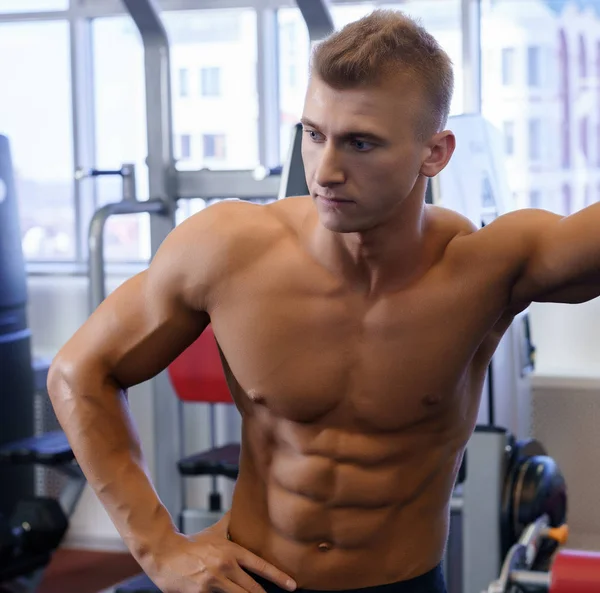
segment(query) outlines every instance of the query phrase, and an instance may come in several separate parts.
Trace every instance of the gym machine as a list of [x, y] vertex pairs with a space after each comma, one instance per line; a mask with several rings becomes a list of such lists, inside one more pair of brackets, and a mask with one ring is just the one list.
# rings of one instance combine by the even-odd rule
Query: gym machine
[[[39, 585], [52, 554], [59, 546], [68, 528], [69, 521], [85, 485], [85, 480], [75, 460], [69, 444], [63, 432], [49, 433], [34, 437], [34, 399], [36, 362], [31, 360], [30, 337], [26, 316], [26, 277], [23, 259], [16, 193], [8, 138], [0, 135], [0, 361], [0, 384], [2, 388], [0, 398], [0, 592], [33, 593]], [[58, 498], [34, 497], [33, 469], [34, 465], [53, 468], [66, 477], [66, 484]]]
[[478, 425], [466, 448], [464, 479], [457, 484], [451, 502], [450, 533], [443, 565], [449, 593], [470, 593], [482, 591], [500, 572], [503, 560], [511, 548], [527, 529], [528, 525], [545, 515], [549, 526], [556, 528], [565, 525], [567, 509], [567, 495], [565, 481], [557, 465], [539, 442], [533, 439], [518, 440], [505, 429], [491, 426]]
[[[519, 593], [523, 591], [529, 591], [533, 593], [597, 593], [600, 589], [600, 553], [561, 549], [550, 558], [544, 547], [549, 542], [561, 544], [567, 543], [568, 529], [551, 529], [551, 521], [547, 515], [542, 515], [534, 522], [527, 526], [518, 542], [512, 546], [503, 565], [499, 578], [490, 584], [482, 593]], [[545, 571], [540, 564], [549, 566]]]
[[64, 433], [60, 431], [56, 431], [10, 443], [0, 449], [0, 464], [12, 466], [22, 466], [29, 467], [36, 465], [52, 468], [67, 478], [66, 486], [62, 490], [58, 499], [45, 497], [30, 497], [19, 500], [8, 519], [0, 515], [0, 593], [34, 593], [39, 585], [54, 552], [59, 546], [68, 530], [69, 518], [74, 512], [85, 487], [86, 481], [84, 475], [74, 459], [74, 455]]
[[[0, 136], [0, 362], [0, 445], [32, 435], [34, 430], [34, 384], [31, 353], [31, 335], [26, 316], [27, 291], [25, 267], [21, 244], [20, 224], [9, 141], [6, 136]], [[11, 483], [11, 488], [0, 487], [0, 512], [9, 510], [21, 497], [32, 495], [34, 487], [33, 471], [26, 467], [12, 467], [0, 469], [0, 483]]]

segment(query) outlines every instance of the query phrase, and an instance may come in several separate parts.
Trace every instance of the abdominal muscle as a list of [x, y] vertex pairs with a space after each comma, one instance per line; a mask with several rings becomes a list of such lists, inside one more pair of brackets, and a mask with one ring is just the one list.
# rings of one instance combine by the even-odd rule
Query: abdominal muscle
[[448, 534], [448, 504], [460, 458], [459, 447], [448, 447], [448, 441], [437, 433], [435, 441], [445, 443], [437, 447], [425, 442], [421, 436], [377, 434], [367, 435], [340, 429], [301, 425], [282, 420], [267, 420], [268, 411], [244, 419], [242, 458], [231, 511], [229, 532], [230, 539], [292, 576], [302, 588], [326, 590], [352, 589], [407, 580], [425, 573], [440, 563]]

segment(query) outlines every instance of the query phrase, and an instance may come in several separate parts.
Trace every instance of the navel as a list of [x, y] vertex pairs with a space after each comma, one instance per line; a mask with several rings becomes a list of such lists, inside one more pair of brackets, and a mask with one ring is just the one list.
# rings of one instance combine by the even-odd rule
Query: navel
[[318, 547], [319, 551], [324, 552], [330, 551], [333, 547], [333, 544], [330, 542], [322, 542], [318, 544]]
[[442, 400], [442, 396], [440, 394], [428, 393], [430, 394], [426, 394], [423, 398], [423, 401], [424, 405], [429, 406], [434, 406], [439, 404]]

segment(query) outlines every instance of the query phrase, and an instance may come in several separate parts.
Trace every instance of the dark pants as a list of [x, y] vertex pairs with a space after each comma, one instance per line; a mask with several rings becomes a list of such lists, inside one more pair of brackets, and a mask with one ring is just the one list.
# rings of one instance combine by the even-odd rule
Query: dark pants
[[[400, 582], [343, 591], [337, 591], [337, 593], [447, 593], [441, 566], [438, 566], [430, 571], [418, 577]], [[259, 576], [252, 574], [250, 575], [264, 588], [267, 593], [290, 593], [275, 584]], [[333, 592], [318, 591], [306, 589], [297, 589], [297, 593], [331, 593]]]

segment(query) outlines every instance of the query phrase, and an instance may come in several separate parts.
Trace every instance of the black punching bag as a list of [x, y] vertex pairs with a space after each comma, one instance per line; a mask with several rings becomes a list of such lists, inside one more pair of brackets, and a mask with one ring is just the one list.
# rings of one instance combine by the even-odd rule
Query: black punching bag
[[[30, 332], [28, 328], [26, 312], [27, 296], [26, 275], [22, 250], [18, 208], [8, 139], [0, 134], [0, 445], [18, 439], [34, 436], [33, 410], [34, 384], [30, 345]], [[9, 513], [17, 500], [32, 495], [34, 490], [33, 467], [0, 465], [0, 512]]]

